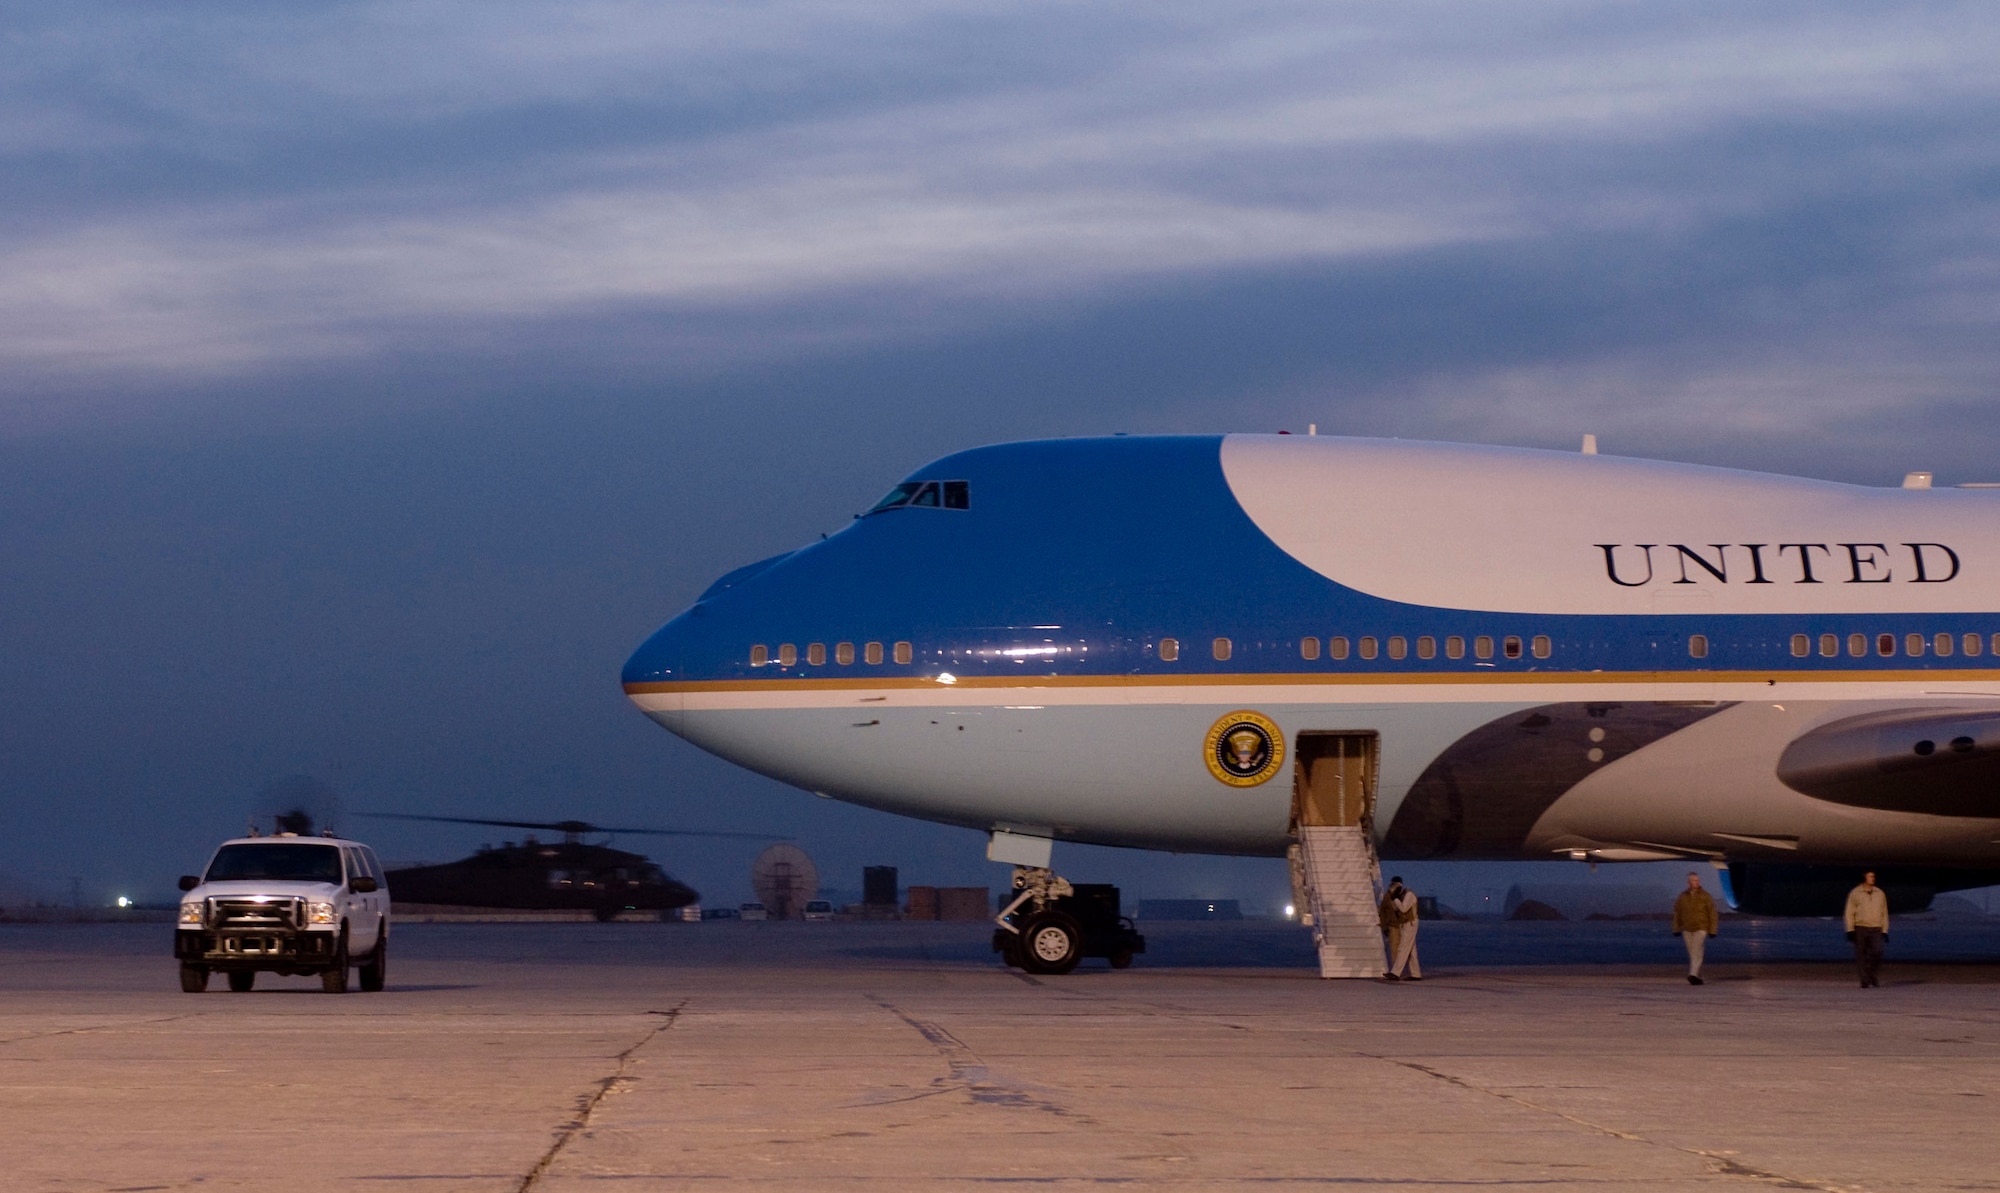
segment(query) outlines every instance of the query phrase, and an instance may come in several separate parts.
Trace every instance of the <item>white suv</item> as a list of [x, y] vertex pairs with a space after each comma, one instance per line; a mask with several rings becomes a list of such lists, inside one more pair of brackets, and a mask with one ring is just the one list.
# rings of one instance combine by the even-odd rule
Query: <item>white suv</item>
[[385, 983], [390, 900], [381, 866], [370, 847], [345, 839], [278, 834], [225, 841], [216, 851], [202, 876], [184, 876], [174, 944], [184, 992], [204, 992], [212, 971], [225, 973], [231, 991], [251, 991], [258, 970], [285, 974], [320, 974], [327, 993], [346, 992], [349, 966], [358, 966], [361, 989], [379, 992]]

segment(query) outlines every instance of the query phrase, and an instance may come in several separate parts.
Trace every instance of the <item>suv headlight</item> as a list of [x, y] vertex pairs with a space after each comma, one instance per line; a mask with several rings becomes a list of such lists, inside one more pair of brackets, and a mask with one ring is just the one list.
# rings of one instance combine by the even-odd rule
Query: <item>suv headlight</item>
[[312, 924], [331, 924], [336, 922], [335, 904], [331, 902], [307, 902], [308, 922]]
[[200, 925], [203, 921], [203, 908], [200, 902], [185, 902], [180, 905], [179, 914], [179, 923], [186, 925]]

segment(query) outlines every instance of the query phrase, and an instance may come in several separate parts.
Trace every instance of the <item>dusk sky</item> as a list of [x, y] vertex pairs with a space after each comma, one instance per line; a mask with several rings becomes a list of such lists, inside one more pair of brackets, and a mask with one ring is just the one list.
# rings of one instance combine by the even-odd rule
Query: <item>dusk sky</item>
[[[1607, 451], [1888, 485], [1921, 468], [1948, 484], [2000, 477], [2000, 8], [1970, 4], [836, 4], [404, 3], [7, 5], [0, 57], [0, 877], [52, 895], [160, 897], [252, 812], [267, 780], [295, 772], [331, 780], [347, 808], [766, 831], [795, 839], [848, 891], [865, 863], [899, 864], [905, 881], [1001, 885], [980, 836], [826, 802], [710, 758], [634, 712], [616, 682], [629, 651], [722, 572], [833, 531], [926, 459], [989, 441], [1116, 432], [1304, 431], [1572, 448], [1591, 431]], [[1064, 870], [1150, 895], [1281, 895], [1283, 865], [1058, 847]], [[633, 841], [718, 902], [747, 898], [748, 841]], [[442, 860], [517, 834], [347, 821], [389, 857]]]

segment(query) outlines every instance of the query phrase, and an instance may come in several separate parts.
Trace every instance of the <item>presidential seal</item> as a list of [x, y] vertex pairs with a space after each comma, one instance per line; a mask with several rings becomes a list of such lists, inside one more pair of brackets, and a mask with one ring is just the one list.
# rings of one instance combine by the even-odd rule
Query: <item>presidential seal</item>
[[1236, 787], [1249, 787], [1264, 783], [1276, 774], [1282, 765], [1284, 753], [1282, 732], [1274, 722], [1255, 711], [1239, 710], [1227, 714], [1214, 723], [1207, 735], [1204, 756], [1209, 771], [1219, 782]]

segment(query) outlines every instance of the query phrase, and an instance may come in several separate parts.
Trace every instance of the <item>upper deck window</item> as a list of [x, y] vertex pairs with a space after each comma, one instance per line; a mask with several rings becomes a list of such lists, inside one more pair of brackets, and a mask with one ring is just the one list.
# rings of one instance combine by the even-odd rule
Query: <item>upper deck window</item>
[[969, 481], [913, 481], [900, 484], [866, 512], [872, 514], [896, 508], [911, 507], [957, 509], [969, 509]]

